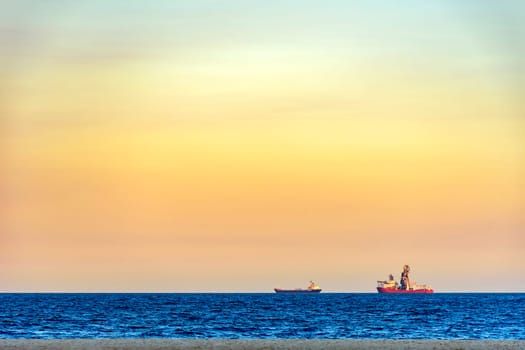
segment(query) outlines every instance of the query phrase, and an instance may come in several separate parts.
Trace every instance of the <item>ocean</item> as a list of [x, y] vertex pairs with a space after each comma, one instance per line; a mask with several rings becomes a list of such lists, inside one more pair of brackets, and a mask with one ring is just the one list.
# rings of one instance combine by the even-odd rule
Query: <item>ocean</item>
[[309, 339], [474, 339], [525, 340], [525, 294], [443, 293], [428, 295], [395, 295], [364, 293], [327, 293], [300, 295], [266, 294], [233, 294], [199, 293], [177, 294], [132, 294], [104, 293], [98, 294], [48, 293], [2, 293], [0, 297], [0, 338], [26, 338], [53, 339], [76, 338], [165, 338], [290, 339], [294, 338]]

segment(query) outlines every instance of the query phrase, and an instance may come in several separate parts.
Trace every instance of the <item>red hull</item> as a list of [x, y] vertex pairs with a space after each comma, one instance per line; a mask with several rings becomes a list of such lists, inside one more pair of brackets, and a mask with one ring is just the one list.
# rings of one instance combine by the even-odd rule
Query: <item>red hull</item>
[[380, 293], [402, 294], [430, 294], [434, 293], [434, 289], [427, 289], [407, 290], [397, 289], [393, 288], [389, 288], [377, 287], [377, 291]]

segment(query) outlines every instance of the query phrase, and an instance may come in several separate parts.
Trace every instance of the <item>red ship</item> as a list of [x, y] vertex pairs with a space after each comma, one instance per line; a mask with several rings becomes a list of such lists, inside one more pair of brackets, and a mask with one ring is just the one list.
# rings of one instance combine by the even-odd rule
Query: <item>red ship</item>
[[377, 291], [380, 293], [386, 293], [409, 294], [431, 294], [435, 292], [430, 285], [423, 284], [411, 283], [409, 277], [410, 268], [408, 265], [404, 265], [403, 270], [401, 274], [401, 279], [399, 284], [394, 278], [392, 274], [389, 275], [389, 279], [382, 281], [378, 281]]

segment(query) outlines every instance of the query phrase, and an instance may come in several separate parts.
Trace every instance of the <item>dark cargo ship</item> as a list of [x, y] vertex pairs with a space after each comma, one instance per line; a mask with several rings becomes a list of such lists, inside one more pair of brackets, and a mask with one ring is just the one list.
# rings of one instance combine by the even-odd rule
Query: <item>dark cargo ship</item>
[[288, 289], [274, 288], [275, 293], [319, 293], [323, 290], [315, 283], [316, 282], [310, 281], [310, 285], [305, 289], [298, 288], [292, 289]]

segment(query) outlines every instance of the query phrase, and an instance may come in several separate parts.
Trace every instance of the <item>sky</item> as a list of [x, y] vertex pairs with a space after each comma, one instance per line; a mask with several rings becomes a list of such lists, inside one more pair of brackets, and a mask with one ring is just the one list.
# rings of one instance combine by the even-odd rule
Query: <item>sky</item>
[[437, 292], [525, 291], [525, 41], [525, 4], [521, 1], [211, 1], [0, 1], [0, 292], [271, 292], [274, 287], [305, 287], [313, 279], [327, 292], [374, 292], [377, 281], [392, 273], [398, 278], [404, 264], [412, 266], [411, 280], [432, 285]]

